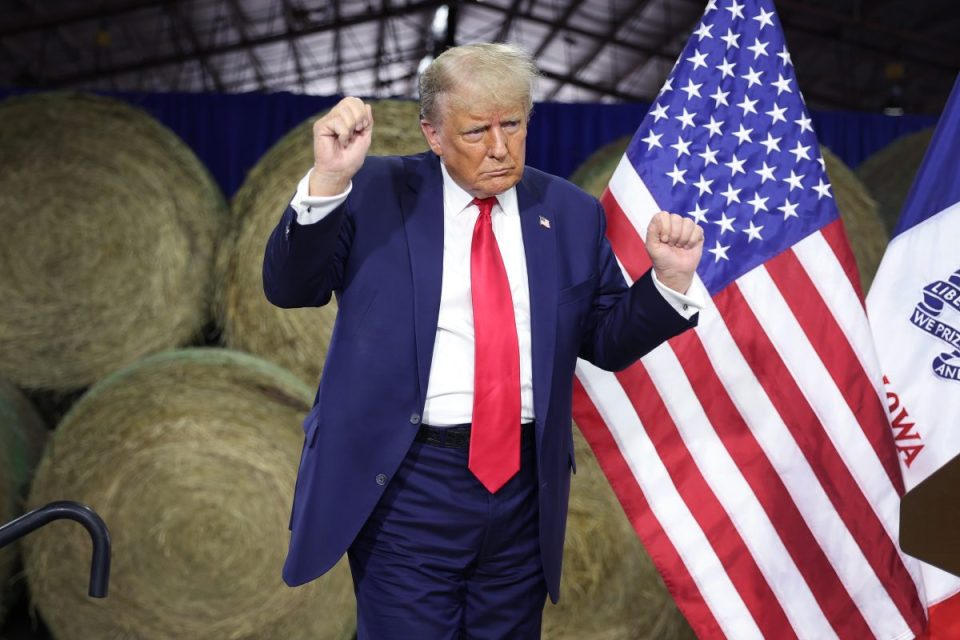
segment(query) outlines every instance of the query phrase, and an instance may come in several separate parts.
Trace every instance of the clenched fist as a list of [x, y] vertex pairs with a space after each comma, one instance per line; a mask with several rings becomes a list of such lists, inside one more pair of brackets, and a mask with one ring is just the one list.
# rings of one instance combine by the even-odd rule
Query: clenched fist
[[313, 124], [314, 165], [310, 180], [310, 195], [327, 196], [339, 194], [346, 190], [353, 176], [362, 166], [371, 142], [373, 129], [373, 117], [371, 107], [356, 97], [345, 97], [325, 115]]
[[704, 239], [704, 232], [692, 219], [661, 211], [653, 216], [647, 230], [645, 244], [658, 280], [667, 287], [680, 293], [686, 293], [690, 286], [701, 257]]

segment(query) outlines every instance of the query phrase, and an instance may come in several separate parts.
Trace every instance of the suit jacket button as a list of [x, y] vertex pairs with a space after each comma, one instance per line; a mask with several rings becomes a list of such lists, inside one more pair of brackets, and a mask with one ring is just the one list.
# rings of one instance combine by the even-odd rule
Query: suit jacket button
[[411, 424], [416, 425], [420, 424], [421, 420], [421, 418], [420, 414], [416, 413], [415, 413], [411, 415], [409, 420]]
[[376, 476], [376, 480], [377, 484], [382, 486], [386, 483], [386, 479], [387, 479], [385, 474], [379, 474]]

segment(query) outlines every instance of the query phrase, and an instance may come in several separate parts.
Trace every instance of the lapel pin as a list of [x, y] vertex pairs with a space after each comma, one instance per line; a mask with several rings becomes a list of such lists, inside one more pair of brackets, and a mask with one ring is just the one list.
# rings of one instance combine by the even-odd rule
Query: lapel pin
[[551, 228], [550, 220], [545, 217], [541, 215], [540, 217], [539, 215], [539, 225], [547, 229]]

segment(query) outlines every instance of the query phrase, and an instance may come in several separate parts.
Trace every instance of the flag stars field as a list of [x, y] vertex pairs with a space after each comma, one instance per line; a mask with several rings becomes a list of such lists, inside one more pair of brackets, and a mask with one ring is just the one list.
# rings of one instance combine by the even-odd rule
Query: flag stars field
[[[725, 242], [725, 259], [739, 263], [738, 251], [760, 252], [748, 264], [778, 250], [787, 225], [798, 227], [793, 233], [803, 233], [815, 227], [818, 219], [837, 215], [834, 207], [818, 210], [816, 205], [833, 199], [819, 153], [811, 121], [797, 93], [791, 59], [775, 22], [775, 13], [764, 8], [753, 10], [751, 2], [725, 0], [708, 9], [650, 111], [646, 126], [637, 134], [637, 152], [642, 171], [656, 174], [658, 165], [663, 186], [686, 202], [678, 209], [695, 218], [711, 221], [729, 218], [736, 231], [750, 229], [750, 233], [738, 233], [735, 241]], [[729, 228], [713, 224], [706, 227], [707, 247], [713, 235]], [[657, 178], [651, 184], [655, 196]], [[712, 272], [705, 270], [708, 282]]]

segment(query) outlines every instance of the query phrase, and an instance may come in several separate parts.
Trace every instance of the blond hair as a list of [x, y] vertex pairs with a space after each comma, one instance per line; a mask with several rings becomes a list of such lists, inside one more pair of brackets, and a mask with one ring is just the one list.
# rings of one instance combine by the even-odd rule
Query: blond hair
[[420, 119], [438, 123], [443, 109], [440, 103], [444, 97], [453, 95], [460, 89], [468, 87], [481, 88], [495, 104], [523, 103], [527, 115], [531, 113], [533, 83], [538, 75], [538, 71], [530, 55], [524, 50], [512, 45], [499, 43], [481, 43], [457, 46], [447, 50], [430, 63], [419, 79], [420, 107]]

